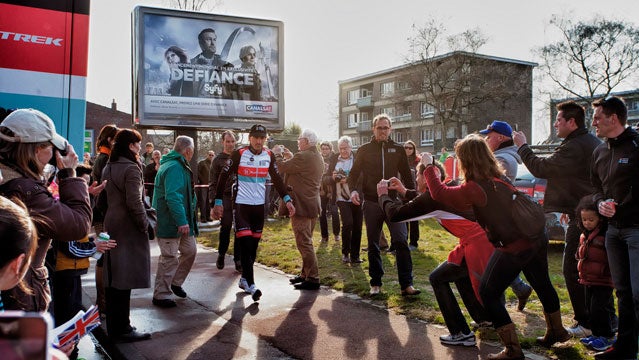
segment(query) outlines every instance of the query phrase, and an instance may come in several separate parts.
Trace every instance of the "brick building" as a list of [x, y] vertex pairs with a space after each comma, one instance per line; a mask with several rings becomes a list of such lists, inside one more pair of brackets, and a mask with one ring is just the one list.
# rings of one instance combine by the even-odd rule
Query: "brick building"
[[393, 119], [393, 140], [400, 142], [413, 140], [421, 151], [438, 152], [444, 146], [451, 148], [455, 140], [473, 132], [483, 129], [495, 119], [505, 120], [530, 134], [532, 123], [532, 71], [537, 63], [457, 51], [425, 60], [339, 81], [339, 135], [351, 136], [356, 147], [369, 141], [372, 134], [371, 121], [379, 113], [388, 113]]

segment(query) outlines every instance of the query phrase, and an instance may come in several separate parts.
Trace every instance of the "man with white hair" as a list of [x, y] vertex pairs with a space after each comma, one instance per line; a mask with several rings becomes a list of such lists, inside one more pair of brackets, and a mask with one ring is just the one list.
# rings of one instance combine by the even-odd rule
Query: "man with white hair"
[[321, 180], [324, 170], [324, 162], [316, 147], [318, 139], [316, 133], [309, 129], [304, 129], [298, 137], [298, 152], [294, 155], [286, 148], [282, 154], [276, 155], [277, 165], [281, 174], [285, 175], [285, 183], [293, 188], [291, 194], [296, 209], [295, 213], [291, 218], [291, 224], [295, 237], [297, 247], [302, 257], [303, 263], [301, 274], [290, 281], [298, 290], [319, 290], [320, 284], [318, 264], [314, 249], [312, 236], [315, 224], [320, 212], [320, 200], [319, 191]]

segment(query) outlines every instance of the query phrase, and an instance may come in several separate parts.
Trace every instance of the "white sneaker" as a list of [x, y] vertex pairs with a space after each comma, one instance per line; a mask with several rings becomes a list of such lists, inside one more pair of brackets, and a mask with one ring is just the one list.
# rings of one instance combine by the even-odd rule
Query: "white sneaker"
[[258, 301], [261, 297], [262, 293], [260, 290], [256, 288], [255, 284], [253, 284], [249, 287], [249, 291], [252, 295], [253, 302], [254, 301]]
[[592, 335], [592, 331], [589, 329], [582, 326], [583, 325], [576, 324], [566, 329], [571, 335], [572, 337], [577, 338], [585, 338]]
[[380, 294], [381, 290], [381, 287], [379, 286], [371, 286], [370, 291], [369, 290], [370, 295], [375, 295]]
[[251, 293], [250, 288], [248, 284], [246, 279], [244, 278], [240, 278], [239, 283], [238, 285], [240, 289], [247, 293]]
[[476, 342], [474, 333], [464, 334], [460, 332], [456, 334], [452, 334], [445, 336], [440, 336], [440, 342], [443, 344], [452, 345], [475, 346]]

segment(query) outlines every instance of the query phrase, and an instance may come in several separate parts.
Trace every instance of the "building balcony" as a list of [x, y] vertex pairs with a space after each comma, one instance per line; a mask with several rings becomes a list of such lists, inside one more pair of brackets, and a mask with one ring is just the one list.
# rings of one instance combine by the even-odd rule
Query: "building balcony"
[[404, 114], [395, 116], [393, 117], [393, 121], [399, 122], [402, 121], [408, 121], [412, 120], [412, 114], [408, 113], [409, 114]]
[[372, 121], [368, 120], [370, 121], [364, 121], [360, 122], [357, 126], [357, 131], [360, 132], [370, 132], [372, 129]]
[[357, 99], [356, 107], [359, 109], [369, 108], [373, 106], [372, 96], [366, 96], [368, 97], [364, 97]]

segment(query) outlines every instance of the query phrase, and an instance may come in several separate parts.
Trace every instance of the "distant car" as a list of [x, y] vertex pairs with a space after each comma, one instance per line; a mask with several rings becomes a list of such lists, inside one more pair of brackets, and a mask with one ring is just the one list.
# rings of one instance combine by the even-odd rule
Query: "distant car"
[[[534, 177], [526, 167], [524, 164], [519, 164], [517, 170], [517, 176], [514, 183], [515, 187], [520, 191], [529, 195], [537, 202], [543, 206], [543, 203], [547, 181], [544, 179]], [[550, 239], [564, 241], [567, 225], [561, 224], [560, 219], [561, 213], [554, 212], [550, 213], [546, 213], [546, 227]]]

